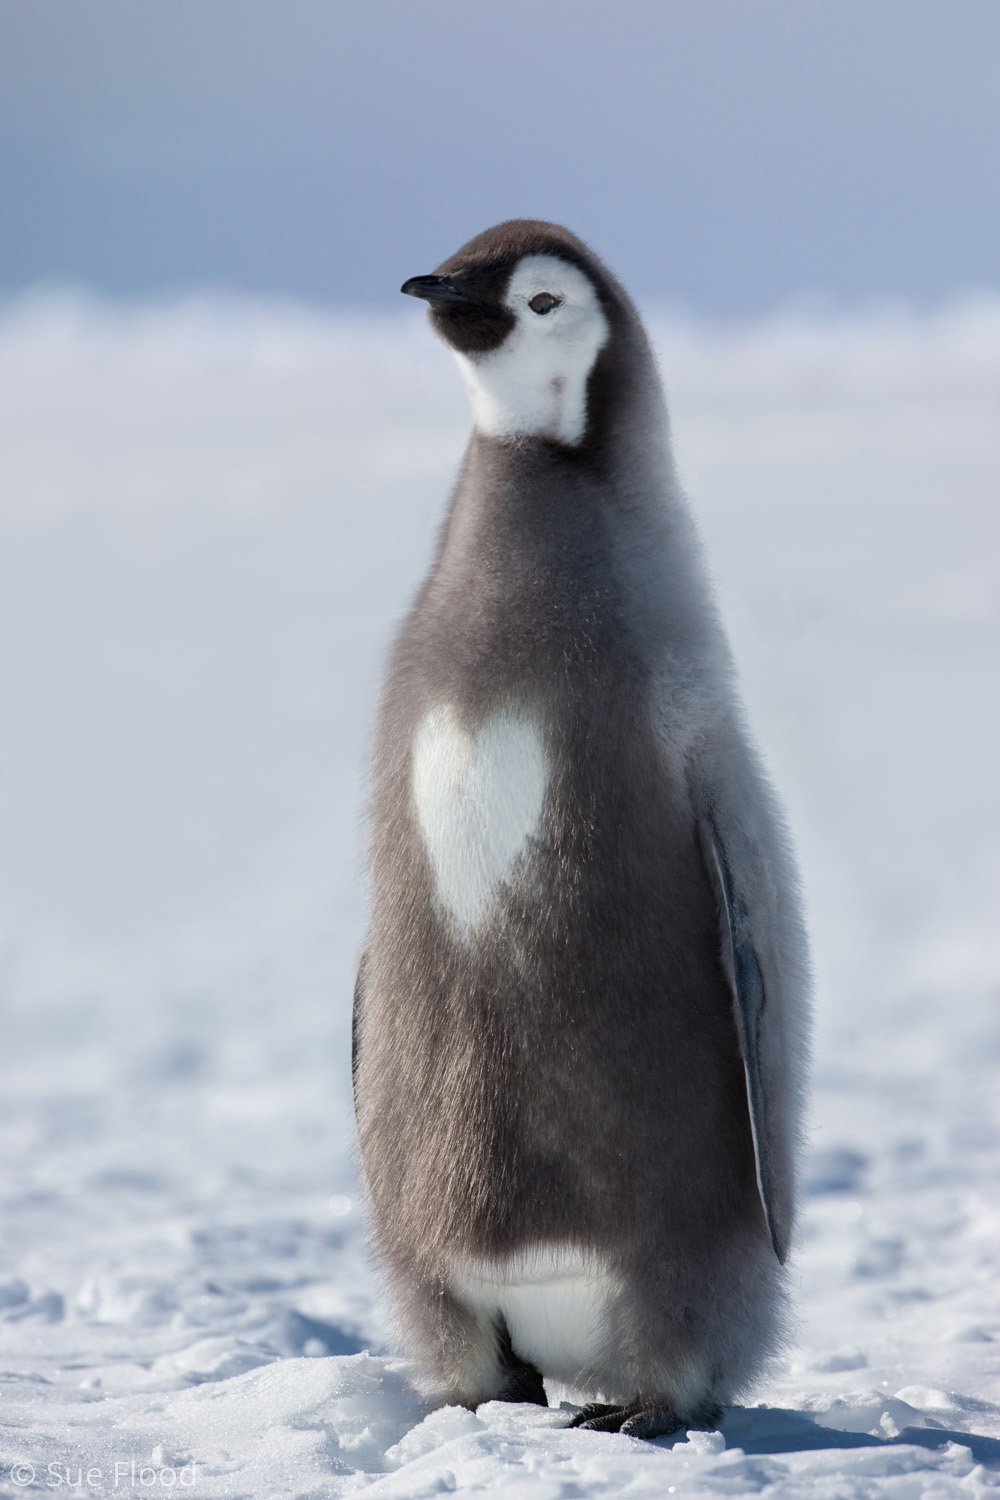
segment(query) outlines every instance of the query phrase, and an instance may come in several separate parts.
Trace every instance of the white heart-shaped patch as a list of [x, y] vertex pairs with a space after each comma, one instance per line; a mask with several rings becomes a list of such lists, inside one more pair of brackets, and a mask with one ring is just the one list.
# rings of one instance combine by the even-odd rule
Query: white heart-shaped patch
[[473, 736], [463, 729], [450, 704], [430, 709], [418, 728], [413, 747], [412, 788], [419, 825], [434, 874], [437, 897], [466, 941], [487, 914], [501, 887], [539, 828], [549, 775], [547, 753], [535, 718], [509, 708], [487, 718]]

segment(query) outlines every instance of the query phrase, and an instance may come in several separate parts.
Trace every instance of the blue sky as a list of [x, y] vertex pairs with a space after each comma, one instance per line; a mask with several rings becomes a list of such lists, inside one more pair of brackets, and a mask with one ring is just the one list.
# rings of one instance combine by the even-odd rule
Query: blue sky
[[521, 214], [562, 220], [589, 239], [636, 293], [713, 316], [750, 315], [809, 293], [848, 301], [897, 296], [922, 306], [1000, 281], [1000, 4], [982, 0], [464, 0], [0, 0], [0, 292], [50, 279], [80, 281], [106, 293], [133, 296], [214, 285], [352, 304], [391, 304], [404, 277], [425, 271], [489, 222]]

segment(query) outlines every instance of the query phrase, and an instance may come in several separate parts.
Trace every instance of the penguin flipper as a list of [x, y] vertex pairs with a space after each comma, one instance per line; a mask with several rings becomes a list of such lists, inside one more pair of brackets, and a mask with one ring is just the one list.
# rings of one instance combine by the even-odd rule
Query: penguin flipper
[[358, 1070], [360, 1057], [360, 1033], [361, 1017], [364, 1001], [364, 981], [368, 960], [367, 952], [362, 952], [359, 960], [354, 989], [352, 1017], [352, 1081], [355, 1107], [357, 1111]]
[[707, 817], [706, 844], [720, 907], [724, 965], [733, 990], [734, 1010], [745, 1074], [747, 1098], [754, 1149], [758, 1190], [771, 1242], [779, 1262], [783, 1264], [787, 1254], [787, 1242], [778, 1231], [774, 1166], [769, 1147], [771, 1137], [768, 1118], [768, 1102], [761, 1071], [761, 1026], [767, 1002], [767, 995], [759, 959], [750, 936], [749, 915], [746, 904], [736, 889], [731, 868], [713, 818]]

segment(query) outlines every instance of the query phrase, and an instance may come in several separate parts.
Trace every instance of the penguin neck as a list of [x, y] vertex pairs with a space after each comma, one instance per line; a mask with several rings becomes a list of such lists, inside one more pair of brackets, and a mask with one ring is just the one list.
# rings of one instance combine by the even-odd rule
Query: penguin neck
[[513, 570], [530, 564], [540, 571], [558, 557], [567, 568], [586, 543], [606, 534], [608, 482], [589, 454], [537, 438], [497, 439], [476, 431], [470, 440], [446, 525], [440, 561], [450, 573], [454, 569], [463, 575], [505, 572], [508, 560]]
[[[521, 553], [540, 564], [553, 547], [567, 560], [588, 549], [592, 563], [601, 553], [609, 559], [616, 536], [626, 540], [630, 532], [648, 535], [651, 522], [654, 530], [679, 492], [673, 470], [665, 410], [654, 369], [645, 382], [603, 379], [595, 382], [594, 406], [582, 441], [568, 445], [544, 436], [526, 434], [499, 436], [474, 428], [444, 530], [440, 560], [473, 568], [481, 564], [486, 548], [491, 554], [506, 543], [513, 557]], [[596, 553], [592, 545], [600, 536], [603, 545]]]
[[657, 429], [618, 432], [599, 446], [571, 449], [539, 439], [500, 440], [474, 432], [444, 527], [428, 590], [449, 616], [455, 609], [467, 616], [470, 598], [475, 600], [481, 620], [492, 619], [503, 634], [517, 628], [518, 615], [539, 624], [561, 651], [573, 651], [574, 632], [592, 643], [631, 640], [633, 651], [651, 666], [665, 654], [719, 655], [719, 626], [701, 560], [700, 546], [673, 471], [664, 410], [659, 407]]

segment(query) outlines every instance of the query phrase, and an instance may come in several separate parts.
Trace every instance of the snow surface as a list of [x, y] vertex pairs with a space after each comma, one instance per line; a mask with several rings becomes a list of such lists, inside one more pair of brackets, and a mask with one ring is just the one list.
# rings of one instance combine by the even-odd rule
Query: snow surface
[[420, 1496], [485, 1488], [522, 1497], [724, 1495], [865, 1497], [968, 1496], [1000, 1488], [1000, 1105], [1000, 984], [997, 685], [1000, 680], [1000, 303], [984, 299], [920, 320], [889, 310], [843, 320], [790, 317], [738, 330], [653, 320], [670, 391], [679, 463], [705, 531], [755, 724], [798, 835], [820, 976], [812, 1157], [796, 1270], [799, 1343], [747, 1406], [727, 1413], [720, 1433], [654, 1443], [563, 1429], [564, 1411], [503, 1406], [427, 1412], [381, 1324], [353, 1175], [348, 1040], [352, 971], [363, 919], [360, 849], [361, 765], [379, 667], [390, 631], [423, 569], [468, 424], [460, 382], [418, 316], [365, 324], [293, 307], [218, 299], [122, 311], [48, 293], [9, 308], [0, 327], [0, 970], [3, 1002], [0, 1491], [219, 1496]]

